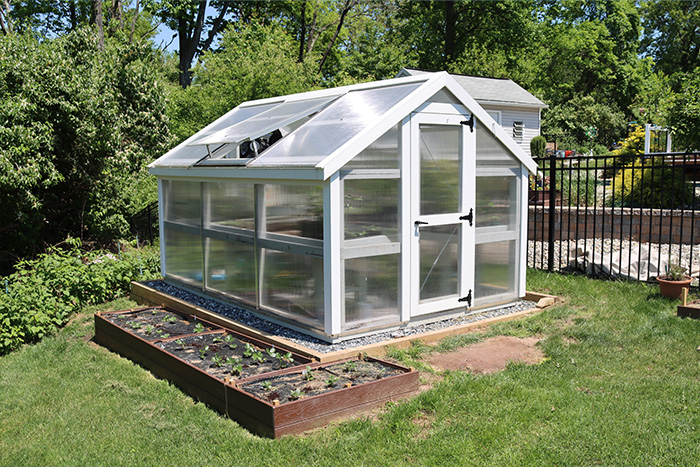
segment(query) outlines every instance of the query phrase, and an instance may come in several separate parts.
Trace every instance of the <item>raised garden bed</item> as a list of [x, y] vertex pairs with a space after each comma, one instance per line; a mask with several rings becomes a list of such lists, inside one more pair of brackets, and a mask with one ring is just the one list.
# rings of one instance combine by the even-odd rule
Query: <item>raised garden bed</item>
[[275, 437], [299, 432], [326, 424], [330, 421], [412, 393], [418, 388], [418, 372], [370, 357], [349, 359], [325, 364], [316, 363], [290, 349], [279, 348], [196, 317], [165, 307], [148, 307], [134, 310], [100, 313], [95, 316], [95, 340], [144, 366], [160, 377], [171, 381], [199, 400], [224, 413], [258, 434]]
[[[229, 404], [229, 415], [251, 430], [259, 434], [274, 437], [297, 433], [324, 425], [330, 421], [409, 395], [418, 389], [418, 372], [395, 364], [370, 357], [356, 357], [336, 362], [323, 364], [317, 363], [283, 370], [240, 381], [235, 385], [227, 385], [227, 397]], [[355, 368], [346, 371], [348, 365]]]

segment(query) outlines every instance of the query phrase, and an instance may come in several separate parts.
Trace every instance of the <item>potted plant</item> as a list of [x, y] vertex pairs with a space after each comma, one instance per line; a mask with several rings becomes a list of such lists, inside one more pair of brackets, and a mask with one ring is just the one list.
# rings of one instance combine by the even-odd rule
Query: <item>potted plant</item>
[[675, 263], [669, 263], [666, 269], [666, 274], [662, 276], [657, 277], [657, 281], [660, 286], [660, 291], [661, 295], [674, 299], [678, 299], [681, 295], [683, 288], [689, 287], [692, 280], [692, 278], [686, 274], [685, 268]]

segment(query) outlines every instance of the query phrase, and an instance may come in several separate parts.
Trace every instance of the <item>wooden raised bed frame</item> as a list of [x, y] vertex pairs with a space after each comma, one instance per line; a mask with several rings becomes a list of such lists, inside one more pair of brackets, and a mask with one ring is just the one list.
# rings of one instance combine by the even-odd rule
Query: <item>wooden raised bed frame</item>
[[[157, 341], [177, 339], [173, 337], [149, 341], [108, 320], [105, 316], [135, 312], [140, 310], [158, 308], [175, 313], [180, 316], [187, 314], [164, 307], [148, 307], [133, 310], [99, 313], [95, 314], [95, 340], [99, 343], [145, 367], [161, 378], [171, 381], [192, 396], [231, 418], [255, 433], [276, 438], [322, 426], [333, 420], [351, 415], [359, 411], [382, 405], [386, 402], [407, 396], [418, 389], [418, 371], [369, 357], [368, 360], [401, 370], [402, 373], [375, 380], [370, 382], [280, 404], [274, 405], [236, 387], [238, 383], [249, 382], [281, 374], [301, 371], [307, 364], [269, 372], [228, 383], [187, 362], [157, 346]], [[270, 344], [222, 327], [201, 318], [196, 318], [214, 329], [197, 335], [228, 333], [239, 339], [263, 348], [271, 346]], [[329, 366], [329, 363], [314, 363], [308, 358], [278, 344], [277, 349], [293, 354], [295, 361], [306, 362], [313, 369]]]
[[684, 288], [681, 295], [681, 303], [677, 307], [677, 316], [684, 318], [700, 319], [700, 304], [697, 300], [693, 302], [689, 302], [687, 297], [689, 289], [688, 288]]

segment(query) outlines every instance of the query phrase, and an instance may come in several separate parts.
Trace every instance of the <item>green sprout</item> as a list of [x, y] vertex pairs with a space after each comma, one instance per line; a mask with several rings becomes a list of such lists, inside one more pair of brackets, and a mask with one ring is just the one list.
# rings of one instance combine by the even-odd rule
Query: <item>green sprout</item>
[[277, 358], [281, 369], [282, 368], [286, 368], [289, 364], [293, 362], [293, 357], [290, 351], [285, 354], [277, 353]]
[[305, 380], [308, 381], [312, 381], [314, 378], [314, 376], [310, 366], [307, 365], [305, 370], [302, 371], [302, 375], [303, 375]]
[[262, 351], [255, 351], [251, 356], [252, 360], [258, 363], [262, 363], [265, 361], [265, 357]]
[[326, 381], [326, 386], [330, 388], [335, 386], [339, 378], [337, 376], [331, 375]]
[[155, 327], [154, 326], [150, 324], [143, 328], [143, 330], [146, 335], [150, 335], [155, 329]]
[[232, 364], [232, 368], [231, 373], [233, 374], [240, 375], [241, 372], [243, 367], [241, 363], [235, 363], [237, 364]]
[[221, 367], [223, 366], [225, 361], [223, 357], [221, 355], [217, 354], [212, 357], [212, 360], [215, 366], [220, 368]]
[[274, 388], [271, 382], [269, 381], [265, 381], [261, 383], [261, 385], [262, 389], [269, 392], [270, 391], [274, 390]]
[[184, 350], [186, 344], [185, 340], [180, 338], [175, 341], [176, 344], [180, 346], [181, 350]]
[[256, 348], [252, 345], [249, 343], [245, 343], [244, 347], [245, 349], [243, 353], [244, 356], [246, 357], [250, 357], [256, 352]]
[[205, 329], [202, 323], [197, 323], [194, 327], [194, 333], [199, 333], [204, 331]]
[[356, 362], [354, 361], [347, 361], [346, 363], [345, 361], [344, 370], [346, 372], [352, 372], [356, 371], [357, 367], [356, 366]]
[[199, 354], [201, 359], [204, 360], [205, 358], [206, 353], [209, 349], [209, 347], [208, 345], [203, 348], [199, 350]]
[[175, 316], [169, 315], [167, 315], [162, 318], [162, 321], [168, 323], [172, 323], [170, 324], [177, 322], [177, 318]]
[[290, 392], [289, 399], [293, 401], [299, 399], [303, 394], [302, 390], [300, 389], [295, 389]]

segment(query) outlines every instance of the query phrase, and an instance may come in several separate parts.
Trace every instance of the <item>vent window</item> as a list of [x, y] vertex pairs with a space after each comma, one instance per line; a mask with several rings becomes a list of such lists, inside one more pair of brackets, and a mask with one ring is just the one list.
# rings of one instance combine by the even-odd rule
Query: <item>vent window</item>
[[514, 121], [513, 124], [513, 139], [517, 142], [522, 142], [523, 140], [524, 124], [522, 121]]

